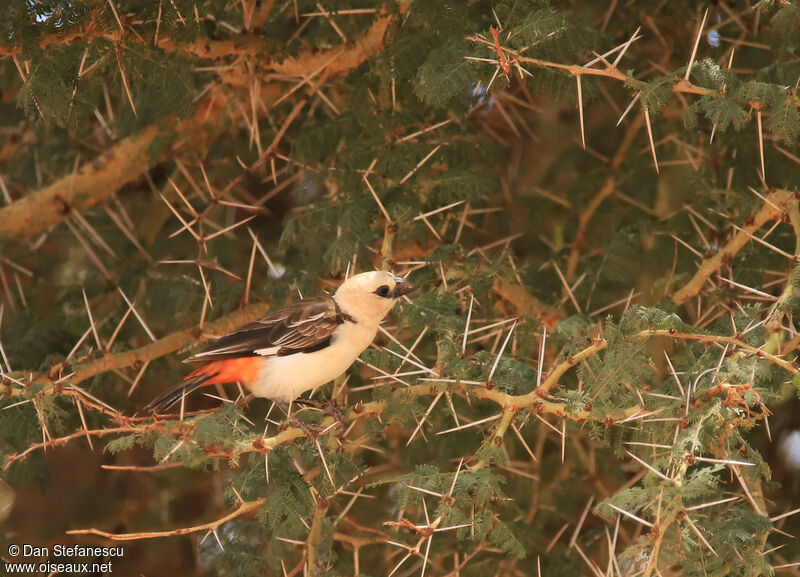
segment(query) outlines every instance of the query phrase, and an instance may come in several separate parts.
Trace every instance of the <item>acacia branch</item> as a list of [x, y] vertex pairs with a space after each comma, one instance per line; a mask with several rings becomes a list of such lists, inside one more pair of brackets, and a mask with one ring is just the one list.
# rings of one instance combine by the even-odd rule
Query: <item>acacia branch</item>
[[125, 185], [134, 181], [156, 164], [174, 153], [167, 145], [160, 157], [153, 157], [150, 153], [150, 147], [157, 138], [165, 139], [170, 146], [179, 138], [190, 140], [194, 147], [208, 140], [217, 132], [214, 121], [222, 106], [222, 99], [218, 96], [199, 107], [198, 113], [192, 118], [178, 122], [173, 119], [157, 124], [148, 126], [136, 134], [121, 141], [104, 155], [84, 165], [77, 171], [61, 178], [44, 188], [29, 194], [0, 209], [0, 238], [29, 237], [39, 233], [67, 218], [72, 211], [81, 212], [104, 201]]
[[512, 304], [517, 310], [520, 316], [527, 315], [532, 315], [540, 319], [548, 328], [552, 328], [558, 324], [564, 313], [544, 303], [529, 293], [525, 287], [516, 283], [512, 283], [498, 277], [495, 281], [494, 285], [494, 289], [500, 297]]
[[[399, 390], [397, 394], [409, 399], [448, 392], [495, 402], [503, 407], [502, 417], [488, 442], [500, 443], [521, 409], [530, 409], [540, 414], [555, 414], [561, 418], [582, 422], [591, 419], [601, 420], [607, 426], [641, 411], [642, 407], [638, 403], [624, 409], [622, 417], [616, 417], [591, 415], [590, 410], [581, 410], [568, 413], [564, 404], [546, 400], [549, 392], [569, 369], [607, 348], [608, 343], [604, 339], [596, 341], [581, 351], [556, 364], [540, 387], [524, 395], [513, 395], [494, 388], [444, 379]], [[221, 525], [234, 518], [247, 514], [264, 504], [264, 498], [244, 503], [236, 510], [217, 520], [196, 526], [166, 531], [116, 534], [93, 528], [67, 531], [68, 534], [90, 534], [117, 541], [124, 541], [176, 536], [203, 531], [216, 531]], [[231, 451], [207, 452], [209, 458], [235, 459], [244, 454], [251, 453], [267, 454], [277, 447], [310, 434], [307, 428], [290, 426], [274, 436], [266, 438], [257, 435], [253, 440], [240, 441]], [[799, 372], [795, 365], [773, 355], [766, 354], [734, 337], [687, 333], [665, 330], [645, 329], [636, 334], [643, 339], [659, 336], [684, 340], [694, 340], [708, 345], [714, 342], [724, 342], [744, 349], [760, 356], [795, 374]], [[319, 569], [316, 548], [321, 524], [328, 507], [328, 500], [319, 499], [307, 542], [309, 568], [313, 572]], [[124, 427], [94, 431], [81, 431], [50, 442], [54, 446], [59, 446], [73, 439], [82, 437], [90, 433], [100, 435], [128, 432], [140, 433], [156, 429], [170, 433], [164, 422], [138, 427]], [[370, 402], [350, 408], [345, 415], [345, 421], [374, 418], [398, 400], [394, 399]], [[334, 416], [327, 416], [318, 424], [327, 431], [336, 423]], [[181, 442], [191, 443], [191, 429], [187, 429], [180, 423]], [[676, 517], [670, 515], [655, 522], [662, 532]], [[21, 454], [10, 458], [6, 466], [25, 457], [40, 446], [34, 446]], [[674, 475], [682, 475], [689, 462], [682, 458], [683, 465]], [[660, 540], [656, 540], [652, 549], [655, 556]], [[481, 460], [472, 467], [485, 466], [488, 462]]]
[[[536, 67], [559, 70], [567, 73], [576, 78], [583, 76], [593, 76], [613, 79], [626, 85], [635, 86], [644, 82], [637, 79], [603, 60], [604, 68], [596, 68], [575, 64], [566, 64], [522, 56], [518, 51], [497, 45], [478, 35], [466, 38], [474, 42], [485, 45], [498, 55], [498, 61], [491, 61], [499, 67], [505, 63], [509, 70], [512, 65], [528, 64]], [[679, 78], [671, 85], [671, 92], [678, 94], [692, 94], [701, 96], [708, 95], [719, 97], [725, 96], [722, 91], [703, 87], [695, 84], [684, 78]], [[794, 107], [800, 107], [800, 96], [787, 91], [787, 97]], [[750, 108], [760, 108], [763, 104], [759, 101], [749, 101]], [[487, 61], [486, 59], [466, 57], [467, 60]]]
[[2, 471], [6, 472], [15, 462], [25, 460], [29, 454], [37, 450], [62, 446], [75, 439], [93, 436], [101, 437], [112, 434], [133, 433], [143, 433], [148, 427], [137, 427], [129, 426], [92, 430], [90, 431], [82, 429], [72, 434], [39, 443], [32, 444], [24, 451], [10, 456], [4, 465]]
[[[299, 57], [289, 57], [280, 62], [269, 65], [270, 69], [277, 73], [292, 76], [308, 76], [323, 66], [329, 75], [336, 75], [353, 70], [366, 60], [370, 56], [382, 51], [384, 36], [393, 16], [385, 14], [378, 17], [366, 32], [354, 42], [352, 46], [341, 51], [333, 62], [326, 66], [326, 62], [331, 58], [331, 51], [304, 54]], [[410, 3], [404, 2], [400, 5], [401, 12], [407, 10]]]
[[[530, 64], [538, 67], [558, 69], [569, 73], [574, 76], [596, 76], [610, 78], [624, 83], [635, 82], [636, 79], [624, 73], [615, 67], [606, 66], [605, 68], [591, 68], [580, 65], [569, 65], [552, 62], [539, 59], [517, 56], [518, 62]], [[672, 84], [672, 91], [676, 93], [683, 93], [699, 95], [716, 94], [714, 90], [698, 86], [693, 84], [687, 80], [681, 79]]]
[[718, 343], [723, 343], [746, 350], [750, 354], [766, 359], [772, 363], [779, 366], [791, 374], [796, 375], [800, 374], [800, 370], [796, 362], [786, 360], [776, 355], [759, 348], [752, 346], [733, 336], [712, 335], [695, 333], [685, 333], [668, 330], [658, 330], [652, 329], [640, 333], [641, 335], [658, 336], [662, 336], [682, 340], [694, 340], [703, 344]]
[[23, 197], [0, 210], [0, 238], [23, 237], [33, 236], [65, 219], [72, 210], [80, 211], [100, 203], [123, 186], [136, 179], [152, 165], [147, 153], [158, 132], [158, 126], [152, 124], [136, 134], [125, 139], [109, 150], [107, 154], [95, 162], [85, 164], [81, 169], [58, 180], [45, 188]]
[[[172, 129], [159, 136], [160, 125], [151, 125], [113, 147], [107, 155], [44, 188], [25, 196], [0, 210], [0, 238], [29, 237], [63, 221], [72, 210], [80, 212], [103, 201], [125, 185], [136, 180], [150, 168], [171, 154], [168, 145], [160, 158], [150, 158], [149, 149], [156, 138], [170, 138], [169, 144], [179, 137], [191, 141], [193, 146], [213, 136], [219, 129], [215, 121], [227, 98], [221, 99], [217, 94], [207, 105], [213, 109], [202, 106], [194, 118], [176, 124], [171, 120], [162, 125]], [[274, 62], [268, 60], [264, 66], [267, 70], [286, 76], [307, 78], [324, 68], [326, 77], [351, 72], [369, 57], [383, 50], [383, 40], [392, 16], [384, 13], [350, 47], [307, 53]], [[244, 35], [231, 41], [213, 41], [206, 38], [187, 44], [178, 44], [168, 39], [158, 42], [163, 49], [182, 49], [205, 58], [217, 58], [229, 55], [262, 55], [267, 47], [262, 37]], [[66, 44], [91, 36], [106, 36], [91, 23], [85, 28], [60, 37]], [[249, 75], [226, 69], [221, 73], [228, 84], [248, 86], [252, 79]], [[108, 32], [112, 40], [122, 40], [121, 31]]]
[[325, 570], [324, 563], [326, 558], [319, 549], [324, 536], [323, 531], [324, 526], [323, 522], [329, 506], [329, 501], [319, 496], [316, 501], [312, 523], [309, 532], [307, 540], [307, 563], [309, 575], [313, 577], [321, 576], [325, 574]]
[[[270, 309], [267, 303], [254, 303], [205, 325], [202, 331], [195, 327], [184, 329], [157, 340], [142, 347], [124, 352], [107, 354], [99, 358], [72, 366], [67, 361], [55, 366], [51, 373], [75, 371], [69, 378], [69, 382], [74, 385], [107, 371], [130, 367], [140, 367], [145, 363], [175, 352], [190, 345], [203, 342], [218, 335], [225, 334], [244, 324], [263, 316]], [[30, 384], [43, 383], [49, 385], [41, 394], [47, 394], [54, 385], [49, 376], [40, 374], [33, 377]], [[27, 388], [14, 386], [5, 391], [5, 396], [15, 397], [23, 394]], [[10, 376], [21, 379], [27, 376], [28, 372], [17, 372]]]
[[[190, 42], [177, 42], [166, 36], [159, 37], [155, 46], [167, 52], [183, 52], [204, 59], [216, 61], [244, 56], [264, 59], [260, 66], [275, 73], [292, 76], [306, 76], [321, 66], [335, 50], [308, 52], [274, 61], [266, 56], [275, 48], [263, 35], [242, 33], [223, 40], [199, 37]], [[372, 55], [383, 49], [383, 38], [392, 17], [385, 8], [361, 37], [341, 52], [334, 63], [326, 68], [330, 74], [335, 75], [351, 71]], [[105, 30], [94, 19], [66, 33], [43, 36], [39, 47], [67, 46], [79, 42], [89, 42], [100, 39], [115, 43], [122, 43], [127, 41], [138, 42], [140, 36], [129, 31], [131, 26], [121, 31], [118, 26]], [[0, 46], [0, 56], [14, 56], [23, 53], [22, 46]], [[400, 7], [401, 14], [408, 8], [409, 2], [401, 2]]]
[[611, 163], [610, 168], [612, 172], [607, 178], [601, 188], [590, 201], [580, 214], [577, 231], [570, 254], [567, 267], [566, 278], [569, 283], [574, 282], [580, 258], [580, 252], [585, 245], [586, 232], [590, 221], [605, 199], [613, 195], [616, 190], [616, 173], [621, 166], [642, 124], [642, 117], [638, 115], [633, 122], [628, 125], [621, 143]]
[[[795, 271], [798, 265], [797, 259], [795, 257], [792, 270], [788, 275], [788, 279], [783, 291], [768, 315], [764, 325], [770, 332], [777, 332], [781, 330], [781, 324], [789, 305], [790, 301], [797, 296], [798, 290], [795, 280]], [[795, 249], [794, 253], [796, 257], [800, 257], [800, 207], [797, 203], [793, 203], [789, 212], [789, 216], [795, 235]]]
[[731, 260], [741, 248], [743, 248], [756, 232], [767, 222], [782, 215], [781, 211], [786, 212], [796, 203], [794, 193], [786, 190], [779, 190], [771, 198], [771, 202], [765, 202], [757, 213], [747, 219], [742, 227], [722, 249], [711, 257], [703, 262], [690, 281], [673, 295], [673, 300], [677, 305], [681, 305], [700, 293], [707, 280], [725, 264]]
[[[546, 398], [569, 370], [606, 349], [609, 343], [604, 339], [598, 339], [584, 349], [556, 364], [549, 372], [540, 386], [526, 394], [515, 395], [482, 385], [473, 385], [445, 379], [402, 389], [402, 395], [412, 398], [445, 392], [492, 401], [502, 406], [504, 410], [516, 412], [522, 409], [532, 409], [541, 414], [551, 414], [581, 422], [593, 417], [588, 409], [568, 414], [563, 403], [550, 401]], [[195, 329], [185, 329], [135, 350], [107, 356], [84, 364], [69, 379], [73, 385], [106, 371], [146, 362], [174, 352], [190, 344], [205, 340], [209, 335], [225, 333], [264, 314], [268, 307], [264, 303], [251, 305], [206, 325], [207, 332], [199, 335]], [[640, 338], [645, 339], [657, 336], [681, 340], [692, 340], [703, 344], [724, 343], [766, 360], [795, 375], [800, 374], [800, 369], [796, 363], [748, 344], [734, 336], [714, 335], [681, 332], [667, 329], [645, 329], [636, 334]], [[266, 453], [283, 444], [309, 435], [306, 430], [298, 427], [288, 427], [276, 436], [243, 442], [229, 453], [220, 453], [212, 456], [231, 459], [250, 452]], [[374, 401], [352, 407], [346, 414], [346, 420], [377, 417], [390, 405], [390, 401]], [[9, 457], [5, 469], [13, 462], [23, 459], [32, 451], [52, 445], [59, 445], [87, 435], [87, 431], [82, 430], [66, 437], [30, 447], [25, 452]], [[6, 396], [19, 396], [27, 389], [15, 387], [6, 391]], [[500, 429], [503, 433], [513, 418], [505, 415]], [[623, 419], [639, 409], [638, 405], [625, 409]], [[334, 424], [332, 416], [321, 421], [323, 427]], [[47, 382], [47, 378], [41, 375], [34, 378], [33, 382]], [[52, 389], [52, 385], [39, 394], [49, 394]], [[604, 415], [606, 423], [617, 420]], [[102, 429], [91, 434], [105, 435]], [[109, 432], [123, 432], [123, 427]], [[139, 433], [145, 429], [133, 429]]]
[[190, 534], [203, 531], [210, 532], [215, 532], [221, 526], [231, 520], [245, 515], [257, 509], [265, 503], [267, 499], [261, 498], [256, 500], [242, 503], [237, 509], [225, 516], [211, 522], [199, 525], [167, 531], [150, 532], [128, 533], [118, 534], [102, 531], [95, 528], [70, 530], [66, 531], [67, 534], [74, 535], [96, 535], [114, 541], [127, 541], [147, 539], [167, 537]]

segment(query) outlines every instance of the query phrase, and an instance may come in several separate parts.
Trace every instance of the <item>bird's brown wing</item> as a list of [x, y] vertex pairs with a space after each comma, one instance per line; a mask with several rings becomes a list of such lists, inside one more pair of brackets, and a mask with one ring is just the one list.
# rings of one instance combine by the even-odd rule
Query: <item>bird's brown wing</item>
[[330, 345], [333, 332], [349, 317], [340, 310], [331, 296], [325, 295], [318, 297], [306, 299], [290, 304], [271, 315], [243, 326], [215, 342], [205, 351], [188, 358], [185, 362], [193, 363], [206, 362], [246, 356], [283, 356], [296, 353], [307, 353], [322, 349]]

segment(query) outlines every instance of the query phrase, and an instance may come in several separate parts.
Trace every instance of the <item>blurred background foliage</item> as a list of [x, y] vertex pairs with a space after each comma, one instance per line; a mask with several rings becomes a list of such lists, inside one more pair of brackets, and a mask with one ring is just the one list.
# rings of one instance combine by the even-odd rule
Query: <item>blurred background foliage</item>
[[[800, 6], [793, 0], [690, 2], [487, 1], [163, 0], [5, 0], [0, 11], [0, 415], [0, 558], [11, 544], [105, 544], [128, 534], [113, 575], [645, 575], [796, 575], [800, 455], [796, 365], [800, 229], [797, 193], [800, 158]], [[287, 420], [264, 399], [242, 399], [235, 385], [188, 398], [184, 415], [145, 416], [140, 407], [187, 373], [179, 361], [207, 341], [302, 295], [335, 290], [347, 273], [388, 268], [426, 287], [396, 308], [379, 338], [345, 377], [313, 394], [326, 406], [300, 408], [295, 417], [324, 431]]]

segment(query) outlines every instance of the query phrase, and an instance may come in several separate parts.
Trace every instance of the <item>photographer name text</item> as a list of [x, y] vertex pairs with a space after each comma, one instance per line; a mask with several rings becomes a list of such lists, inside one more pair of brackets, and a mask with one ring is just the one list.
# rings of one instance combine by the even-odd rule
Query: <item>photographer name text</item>
[[[8, 547], [8, 553], [12, 558], [16, 558], [15, 562], [4, 562], [5, 574], [42, 573], [100, 573], [105, 574], [113, 572], [113, 562], [107, 558], [124, 557], [124, 547], [99, 547], [57, 544], [50, 546], [36, 546], [28, 544], [13, 544]], [[88, 558], [103, 559], [102, 563], [87, 561], [83, 561]]]

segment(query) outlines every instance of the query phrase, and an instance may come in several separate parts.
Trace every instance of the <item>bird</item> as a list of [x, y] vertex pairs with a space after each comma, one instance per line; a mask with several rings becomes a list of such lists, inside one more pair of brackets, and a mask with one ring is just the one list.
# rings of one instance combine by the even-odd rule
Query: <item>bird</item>
[[316, 388], [340, 376], [374, 340], [380, 324], [399, 298], [419, 288], [415, 283], [385, 271], [370, 271], [355, 275], [345, 280], [332, 295], [327, 294], [294, 302], [265, 317], [242, 326], [217, 340], [204, 351], [187, 358], [184, 362], [199, 365], [184, 381], [150, 402], [144, 409], [157, 413], [167, 410], [189, 393], [201, 387], [232, 382], [241, 382], [254, 396], [267, 398], [284, 406], [306, 391]]

